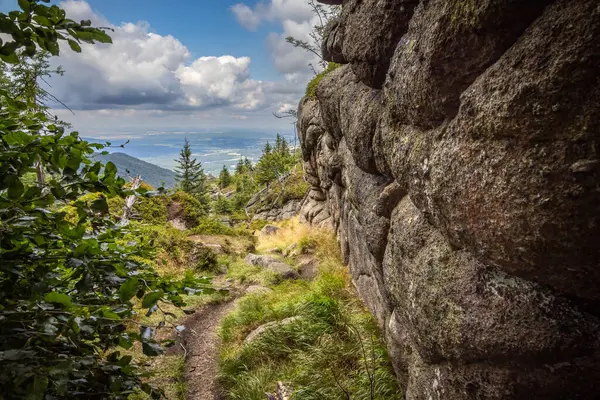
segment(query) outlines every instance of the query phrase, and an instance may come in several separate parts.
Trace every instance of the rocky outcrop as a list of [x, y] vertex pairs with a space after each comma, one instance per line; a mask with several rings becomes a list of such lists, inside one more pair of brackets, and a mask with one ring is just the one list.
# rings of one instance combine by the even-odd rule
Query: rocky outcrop
[[298, 215], [302, 206], [303, 202], [302, 200], [291, 200], [284, 205], [280, 206], [269, 205], [260, 209], [254, 214], [253, 219], [256, 220], [263, 220], [271, 222], [275, 222], [289, 219], [294, 217]]
[[306, 173], [311, 190], [300, 214], [306, 221], [333, 225], [357, 290], [384, 330], [394, 367], [409, 399], [596, 399], [600, 378], [600, 79], [600, 7], [596, 0], [546, 0], [523, 2], [512, 0], [345, 0], [341, 16], [328, 26], [322, 52], [327, 60], [345, 64], [322, 79], [313, 98], [302, 99], [298, 123]]

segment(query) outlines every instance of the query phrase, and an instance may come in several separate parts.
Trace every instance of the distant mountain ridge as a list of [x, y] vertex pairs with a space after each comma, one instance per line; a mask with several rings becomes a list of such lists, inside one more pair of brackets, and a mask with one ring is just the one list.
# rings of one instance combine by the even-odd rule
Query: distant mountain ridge
[[124, 153], [117, 152], [104, 155], [99, 153], [94, 155], [94, 159], [105, 163], [111, 161], [117, 166], [119, 175], [123, 177], [132, 176], [141, 176], [142, 180], [156, 188], [160, 187], [162, 182], [166, 188], [172, 188], [176, 185], [175, 173], [168, 169], [160, 167], [156, 165], [131, 156]]

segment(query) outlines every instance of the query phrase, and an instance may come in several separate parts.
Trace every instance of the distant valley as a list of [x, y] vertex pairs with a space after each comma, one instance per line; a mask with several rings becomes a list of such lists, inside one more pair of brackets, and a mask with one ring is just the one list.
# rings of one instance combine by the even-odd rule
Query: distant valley
[[116, 152], [105, 155], [99, 154], [94, 155], [94, 158], [105, 163], [111, 161], [117, 166], [120, 176], [127, 178], [128, 175], [133, 176], [141, 176], [143, 181], [157, 188], [159, 188], [163, 182], [166, 188], [170, 188], [174, 187], [176, 182], [175, 177], [175, 173], [171, 170], [163, 168], [123, 153]]

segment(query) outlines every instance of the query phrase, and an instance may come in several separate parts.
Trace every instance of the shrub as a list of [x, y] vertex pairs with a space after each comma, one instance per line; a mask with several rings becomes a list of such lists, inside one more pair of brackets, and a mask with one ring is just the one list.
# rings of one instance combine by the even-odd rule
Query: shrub
[[146, 223], [153, 224], [165, 224], [168, 219], [168, 208], [169, 198], [165, 195], [158, 195], [160, 196], [148, 197], [139, 197], [134, 205], [134, 215]]
[[173, 203], [179, 203], [181, 207], [181, 215], [171, 215], [170, 218], [181, 217], [188, 227], [193, 227], [197, 226], [199, 220], [207, 215], [209, 210], [208, 201], [205, 195], [200, 199], [181, 191], [177, 192], [171, 196], [171, 207]]
[[200, 271], [219, 272], [219, 265], [217, 255], [214, 250], [208, 247], [201, 245], [197, 245], [192, 252], [192, 256], [191, 256], [194, 261], [194, 267], [196, 271]]
[[325, 70], [317, 75], [308, 83], [306, 91], [306, 97], [316, 98], [316, 90], [318, 85], [325, 76], [336, 69], [340, 67], [340, 64], [334, 63], [335, 62], [330, 62]]
[[193, 230], [194, 234], [215, 235], [229, 235], [231, 236], [236, 235], [234, 229], [224, 224], [218, 220], [213, 218], [205, 217], [198, 220], [197, 225]]

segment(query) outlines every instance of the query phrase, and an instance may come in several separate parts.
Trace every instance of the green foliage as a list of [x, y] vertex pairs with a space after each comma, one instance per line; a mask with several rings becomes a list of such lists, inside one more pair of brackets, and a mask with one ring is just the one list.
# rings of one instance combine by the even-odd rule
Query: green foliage
[[[347, 269], [342, 263], [338, 244], [331, 232], [310, 229], [293, 221], [286, 225], [282, 224], [281, 231], [274, 237], [261, 237], [258, 249], [271, 248], [278, 243], [283, 247], [299, 240], [303, 241], [303, 246], [310, 247], [319, 264], [318, 274], [313, 281], [286, 281], [272, 288], [273, 292], [248, 295], [238, 300], [236, 310], [224, 319], [221, 325], [220, 335], [223, 341], [219, 365], [219, 377], [229, 399], [261, 400], [266, 392], [274, 392], [277, 381], [289, 382], [294, 390], [293, 399], [393, 399], [402, 398], [374, 318], [364, 307], [354, 292]], [[229, 267], [228, 277], [247, 282], [258, 282], [261, 278], [261, 269], [245, 265], [234, 260]], [[275, 325], [247, 344], [243, 342], [250, 332], [267, 323], [280, 321], [287, 318], [294, 318], [290, 324]], [[262, 281], [262, 285], [274, 282]]]
[[224, 224], [215, 218], [205, 217], [198, 220], [198, 224], [193, 230], [194, 234], [215, 235], [227, 235], [234, 236], [236, 233], [233, 228]]
[[80, 43], [112, 43], [111, 37], [102, 30], [91, 26], [91, 21], [82, 21], [78, 23], [67, 18], [64, 10], [55, 5], [48, 6], [40, 3], [47, 3], [43, 0], [18, 0], [20, 9], [6, 13], [0, 13], [0, 32], [10, 36], [10, 40], [5, 40], [0, 47], [0, 59], [7, 63], [16, 64], [19, 60], [18, 50], [22, 49], [25, 56], [32, 57], [41, 49], [50, 53], [54, 56], [59, 55], [59, 41], [66, 41], [73, 51], [81, 52]]
[[[286, 282], [274, 288], [272, 293], [248, 296], [240, 300], [237, 310], [222, 322], [221, 333], [224, 342], [219, 369], [220, 380], [231, 399], [257, 400], [264, 398], [264, 392], [274, 392], [276, 382], [280, 380], [290, 382], [295, 391], [294, 398], [303, 399], [324, 399], [345, 398], [344, 390], [348, 392], [352, 399], [396, 399], [401, 397], [383, 342], [378, 336], [376, 325], [371, 316], [359, 303], [348, 297], [345, 279], [337, 274], [326, 273], [319, 276], [315, 283], [300, 282]], [[262, 334], [250, 344], [243, 344], [243, 339], [260, 325], [290, 317], [297, 317], [291, 323], [275, 327]]]
[[263, 229], [265, 226], [269, 224], [269, 221], [264, 220], [260, 219], [253, 219], [250, 224], [250, 230], [254, 231]]
[[228, 187], [232, 182], [232, 177], [227, 167], [224, 165], [219, 175], [219, 185], [221, 189]]
[[134, 216], [145, 222], [144, 223], [161, 225], [166, 223], [168, 218], [168, 204], [170, 200], [168, 196], [164, 195], [158, 195], [160, 196], [144, 197], [139, 197], [134, 205]]
[[[157, 313], [159, 303], [181, 306], [185, 304], [181, 295], [192, 288], [212, 291], [207, 278], [198, 278], [191, 272], [178, 282], [162, 278], [145, 260], [154, 258], [154, 252], [145, 239], [135, 244], [126, 239], [135, 227], [119, 225], [109, 213], [109, 199], [134, 194], [117, 175], [117, 166], [93, 161], [91, 155], [104, 147], [81, 139], [77, 132], [68, 133], [39, 109], [34, 95], [17, 98], [0, 87], [0, 386], [5, 399], [47, 399], [54, 398], [123, 399], [137, 389], [158, 397], [161, 392], [142, 382], [142, 374], [130, 356], [122, 354], [117, 348], [129, 349], [138, 341], [147, 355], [161, 354], [164, 344], [153, 338], [154, 328], [149, 326], [133, 327], [129, 322], [134, 316], [134, 298], [140, 299], [148, 314]], [[80, 42], [111, 42], [110, 37], [87, 21], [75, 22], [65, 18], [65, 12], [55, 5], [49, 6], [33, 0], [18, 0], [21, 10], [0, 15], [0, 32], [12, 38], [0, 43], [0, 59], [8, 63], [18, 63], [22, 57], [33, 57], [40, 48], [56, 56], [59, 52], [59, 40], [65, 40], [74, 51], [80, 51]], [[46, 172], [47, 179], [36, 184], [31, 183], [31, 176], [36, 170]], [[74, 211], [69, 215], [62, 210], [68, 206]]]
[[204, 246], [197, 246], [194, 251], [193, 255], [195, 262], [194, 268], [199, 271], [219, 272], [219, 267], [217, 255], [214, 250], [208, 247]]
[[233, 211], [231, 202], [225, 197], [221, 195], [218, 195], [213, 205], [213, 208], [216, 214], [229, 214]]
[[176, 174], [176, 178], [180, 190], [194, 196], [199, 199], [205, 196], [207, 192], [206, 181], [206, 176], [202, 167], [202, 164], [192, 157], [192, 152], [190, 144], [186, 138], [178, 160], [176, 160], [179, 166], [175, 168]]
[[259, 184], [268, 184], [284, 176], [288, 172], [295, 162], [294, 157], [290, 152], [288, 144], [284, 137], [278, 134], [276, 139], [276, 143], [275, 147], [271, 147], [269, 143], [266, 144], [261, 157], [255, 169], [256, 173], [256, 179]]
[[235, 174], [236, 176], [244, 174], [246, 174], [253, 171], [253, 166], [249, 159], [247, 157], [243, 157], [245, 158], [238, 160], [238, 162], [235, 169]]
[[178, 191], [171, 197], [171, 201], [179, 204], [181, 208], [182, 218], [188, 227], [193, 227], [197, 226], [199, 220], [207, 215], [209, 210], [208, 199], [207, 194], [199, 198], [183, 191]]
[[258, 189], [258, 185], [255, 180], [252, 171], [248, 171], [244, 166], [244, 170], [249, 172], [236, 173], [234, 177], [235, 184], [236, 186], [236, 190], [231, 200], [232, 210], [243, 210], [248, 202], [256, 192]]
[[340, 64], [330, 62], [325, 70], [318, 74], [308, 83], [305, 95], [311, 98], [316, 98], [316, 90], [318, 85], [321, 81], [326, 75], [340, 67]]

